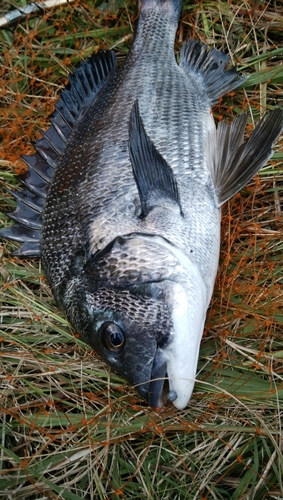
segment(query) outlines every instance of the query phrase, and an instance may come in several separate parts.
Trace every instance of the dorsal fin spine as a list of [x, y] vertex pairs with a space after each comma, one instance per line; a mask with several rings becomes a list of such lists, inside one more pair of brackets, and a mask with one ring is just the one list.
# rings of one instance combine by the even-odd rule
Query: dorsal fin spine
[[[9, 191], [18, 199], [18, 208], [12, 213], [6, 215], [17, 222], [15, 225], [0, 231], [0, 235], [5, 238], [24, 243], [22, 247], [13, 254], [20, 256], [40, 257], [40, 238], [41, 216], [47, 191], [55, 169], [58, 165], [64, 152], [65, 146], [74, 127], [89, 106], [93, 104], [99, 91], [116, 70], [117, 64], [115, 53], [110, 51], [95, 54], [83, 62], [69, 79], [69, 82], [62, 93], [53, 113], [50, 118], [51, 124], [49, 128], [35, 144], [36, 154], [22, 157], [28, 167], [28, 173], [18, 176], [18, 180], [22, 183], [24, 187], [22, 196]], [[32, 199], [28, 203], [28, 197]]]

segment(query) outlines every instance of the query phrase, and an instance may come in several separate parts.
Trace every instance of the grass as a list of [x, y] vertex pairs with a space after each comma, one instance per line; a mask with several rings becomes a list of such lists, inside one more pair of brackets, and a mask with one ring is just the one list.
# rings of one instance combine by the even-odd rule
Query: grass
[[[200, 355], [197, 382], [190, 405], [183, 412], [169, 406], [156, 413], [124, 381], [109, 370], [72, 330], [55, 304], [39, 261], [19, 261], [11, 256], [14, 244], [3, 242], [0, 264], [1, 288], [1, 391], [0, 498], [15, 500], [56, 499], [77, 500], [82, 499], [209, 499], [255, 500], [283, 498], [283, 458], [282, 423], [283, 393], [282, 189], [283, 183], [283, 152], [282, 139], [277, 144], [273, 158], [245, 189], [226, 204], [223, 211], [221, 258], [214, 294], [208, 316]], [[130, 46], [136, 13], [134, 2], [83, 0], [46, 12], [43, 16], [24, 20], [10, 29], [0, 31], [1, 56], [0, 83], [0, 165], [3, 184], [12, 188], [19, 186], [13, 174], [22, 172], [24, 167], [19, 155], [32, 153], [31, 141], [39, 136], [38, 129], [48, 128], [48, 119], [68, 74], [78, 62], [96, 50], [114, 47], [121, 64]], [[264, 111], [282, 103], [283, 65], [283, 8], [280, 3], [236, 0], [232, 3], [209, 1], [194, 3], [185, 0], [176, 45], [177, 54], [183, 41], [190, 35], [231, 54], [233, 62], [251, 77], [243, 87], [222, 99], [214, 108], [215, 120], [233, 117], [244, 110], [248, 113], [250, 131]], [[0, 16], [26, 2], [1, 0]], [[3, 209], [11, 209], [15, 203], [4, 189], [0, 200]], [[0, 224], [10, 224], [4, 214]]]

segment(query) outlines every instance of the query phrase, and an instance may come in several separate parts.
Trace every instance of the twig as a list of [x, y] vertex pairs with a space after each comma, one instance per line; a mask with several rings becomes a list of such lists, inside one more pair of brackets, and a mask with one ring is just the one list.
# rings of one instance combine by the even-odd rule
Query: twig
[[43, 2], [33, 2], [25, 7], [16, 9], [9, 12], [0, 18], [0, 28], [6, 28], [25, 19], [26, 17], [31, 16], [33, 17], [42, 14], [47, 10], [60, 6], [73, 3], [76, 0], [46, 0]]

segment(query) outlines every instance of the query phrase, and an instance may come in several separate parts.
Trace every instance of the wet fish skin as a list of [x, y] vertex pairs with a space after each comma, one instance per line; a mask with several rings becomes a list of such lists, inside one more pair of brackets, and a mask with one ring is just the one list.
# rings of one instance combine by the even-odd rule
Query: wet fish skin
[[[143, 395], [151, 392], [152, 365], [158, 346], [164, 345], [166, 339], [180, 335], [184, 338], [178, 349], [179, 357], [185, 351], [185, 359], [179, 360], [181, 373], [172, 373], [172, 377], [190, 378], [190, 387], [195, 373], [198, 350], [204, 323], [205, 312], [209, 302], [217, 266], [217, 256], [219, 245], [219, 212], [211, 195], [211, 187], [205, 187], [207, 196], [194, 188], [184, 178], [189, 176], [182, 165], [201, 161], [198, 144], [191, 144], [187, 151], [180, 147], [180, 126], [178, 120], [173, 128], [169, 117], [174, 109], [180, 114], [180, 96], [185, 91], [186, 75], [182, 79], [174, 58], [173, 43], [177, 22], [165, 18], [160, 24], [160, 11], [154, 15], [150, 11], [150, 20], [145, 16], [141, 30], [137, 32], [132, 51], [117, 84], [113, 81], [107, 90], [108, 106], [89, 134], [84, 131], [93, 113], [90, 108], [74, 134], [75, 145], [68, 143], [65, 156], [55, 174], [44, 211], [41, 250], [44, 267], [47, 271], [55, 295], [73, 325], [110, 365], [125, 376]], [[207, 289], [192, 276], [186, 276], [186, 284], [174, 283], [174, 277], [164, 277], [164, 269], [160, 271], [160, 282], [153, 285], [143, 282], [130, 286], [128, 275], [122, 289], [121, 279], [117, 285], [112, 275], [97, 288], [99, 283], [88, 263], [88, 253], [94, 254], [121, 234], [121, 227], [124, 234], [139, 232], [162, 235], [177, 246], [187, 250], [190, 245], [202, 265], [207, 284]], [[156, 206], [145, 219], [139, 219], [140, 204], [136, 183], [133, 177], [127, 146], [130, 116], [134, 103], [137, 98], [146, 129], [156, 148], [167, 161], [184, 186], [179, 189], [183, 216], [171, 209], [172, 201], [167, 197], [168, 210], [164, 210], [164, 197], [156, 201]], [[118, 324], [126, 336], [125, 346], [120, 354], [108, 352], [100, 340], [98, 332], [105, 320]], [[191, 305], [198, 314], [192, 325], [198, 332], [193, 340], [182, 331], [189, 329], [190, 319], [184, 317], [177, 333], [172, 331], [172, 316], [186, 316], [182, 309], [189, 306], [186, 292], [194, 284], [197, 299], [190, 298]], [[210, 227], [210, 232], [203, 232], [197, 249], [195, 242], [200, 222], [203, 218]], [[169, 256], [156, 245], [152, 253], [159, 253], [162, 267], [166, 269]], [[101, 314], [101, 296], [106, 286], [108, 293], [108, 309]], [[80, 156], [85, 163], [86, 152], [95, 169], [81, 168]], [[188, 350], [193, 350], [190, 370], [182, 368], [187, 359]], [[82, 281], [81, 275], [91, 277], [95, 281], [97, 290], [90, 293], [93, 287], [92, 283]], [[140, 268], [144, 265], [139, 252], [135, 261], [135, 267]], [[55, 227], [60, 248], [54, 248], [53, 231]], [[152, 33], [161, 31], [158, 38], [149, 34], [146, 26], [149, 21]], [[205, 102], [202, 98], [202, 107], [209, 112], [210, 104], [207, 97]], [[191, 112], [191, 105], [189, 101], [187, 107], [181, 114], [189, 116]], [[158, 397], [150, 401], [155, 406], [160, 406], [162, 400]], [[172, 78], [179, 93], [171, 94]], [[149, 274], [155, 269], [152, 259], [148, 262]], [[203, 133], [201, 124], [191, 132]], [[174, 259], [173, 273], [175, 277], [178, 260]], [[82, 220], [80, 224], [73, 216], [80, 213]], [[164, 362], [164, 378], [168, 369], [168, 361]], [[76, 196], [78, 200], [78, 207], [71, 207]], [[181, 406], [180, 394], [174, 404]], [[178, 393], [175, 386], [171, 380], [170, 388]], [[58, 258], [58, 252], [64, 257], [62, 263]], [[67, 272], [71, 275], [71, 279], [65, 282]], [[143, 320], [136, 313], [143, 310]], [[72, 193], [71, 181], [77, 190]], [[192, 274], [199, 270], [192, 265]], [[170, 359], [177, 356], [170, 350]], [[120, 259], [117, 264], [119, 271], [122, 264]], [[61, 191], [65, 184], [64, 199]], [[74, 248], [76, 248], [76, 257], [74, 265]], [[107, 134], [105, 130], [103, 123], [107, 123]], [[129, 265], [126, 261], [123, 266], [128, 269]], [[81, 267], [77, 266], [78, 254]], [[164, 57], [168, 62], [164, 69]], [[192, 220], [188, 224], [188, 212]], [[128, 312], [128, 300], [132, 306]], [[65, 168], [68, 172], [67, 186]], [[129, 201], [134, 208], [129, 210]], [[68, 238], [66, 224], [70, 230]], [[124, 295], [126, 289], [131, 295]], [[145, 38], [148, 46], [144, 47]], [[101, 267], [106, 268], [105, 261]], [[147, 247], [144, 252], [150, 253]]]
[[[118, 71], [113, 53], [98, 56], [74, 75], [71, 89], [62, 96], [48, 138], [37, 146], [38, 155], [29, 159], [30, 177], [25, 182], [26, 192], [43, 192], [40, 182], [50, 183], [42, 217], [42, 228], [36, 218], [35, 226], [36, 234], [32, 233], [32, 217], [23, 224], [22, 209], [16, 216], [22, 227], [9, 230], [4, 235], [24, 242], [26, 254], [40, 235], [40, 254], [56, 300], [78, 332], [110, 365], [127, 379], [152, 406], [160, 407], [169, 399], [178, 408], [185, 408], [193, 390], [200, 343], [218, 265], [220, 236], [220, 206], [244, 186], [272, 154], [271, 147], [283, 128], [283, 111], [275, 110], [261, 121], [247, 142], [243, 143], [245, 119], [239, 116], [231, 125], [223, 123], [216, 130], [210, 107], [218, 98], [244, 81], [235, 70], [223, 71], [229, 58], [213, 48], [209, 53], [203, 44], [190, 40], [182, 48], [180, 66], [175, 63], [174, 42], [181, 5], [179, 0], [141, 0], [138, 25], [132, 48], [124, 66]], [[33, 181], [35, 164], [40, 176]], [[169, 389], [165, 389], [164, 378], [168, 378]], [[38, 203], [35, 208], [38, 213], [42, 211]], [[80, 103], [79, 93], [86, 94]]]

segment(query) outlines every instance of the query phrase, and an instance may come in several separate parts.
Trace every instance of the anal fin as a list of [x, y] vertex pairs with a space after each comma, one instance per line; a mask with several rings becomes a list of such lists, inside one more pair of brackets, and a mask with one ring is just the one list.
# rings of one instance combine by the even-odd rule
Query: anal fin
[[158, 151], [153, 143], [146, 133], [142, 119], [139, 110], [138, 101], [135, 101], [130, 119], [129, 134], [129, 152], [134, 176], [137, 186], [141, 203], [142, 211], [142, 217], [146, 217], [150, 211], [164, 199], [177, 204], [181, 210], [177, 182], [170, 166]]
[[216, 104], [220, 97], [241, 85], [246, 81], [247, 77], [239, 74], [234, 67], [226, 71], [225, 68], [231, 57], [214, 48], [207, 50], [207, 46], [200, 42], [192, 39], [189, 39], [183, 44], [180, 56], [180, 66], [188, 76], [190, 78], [194, 72], [195, 73], [199, 74], [202, 78], [207, 94], [210, 99], [212, 105]]

